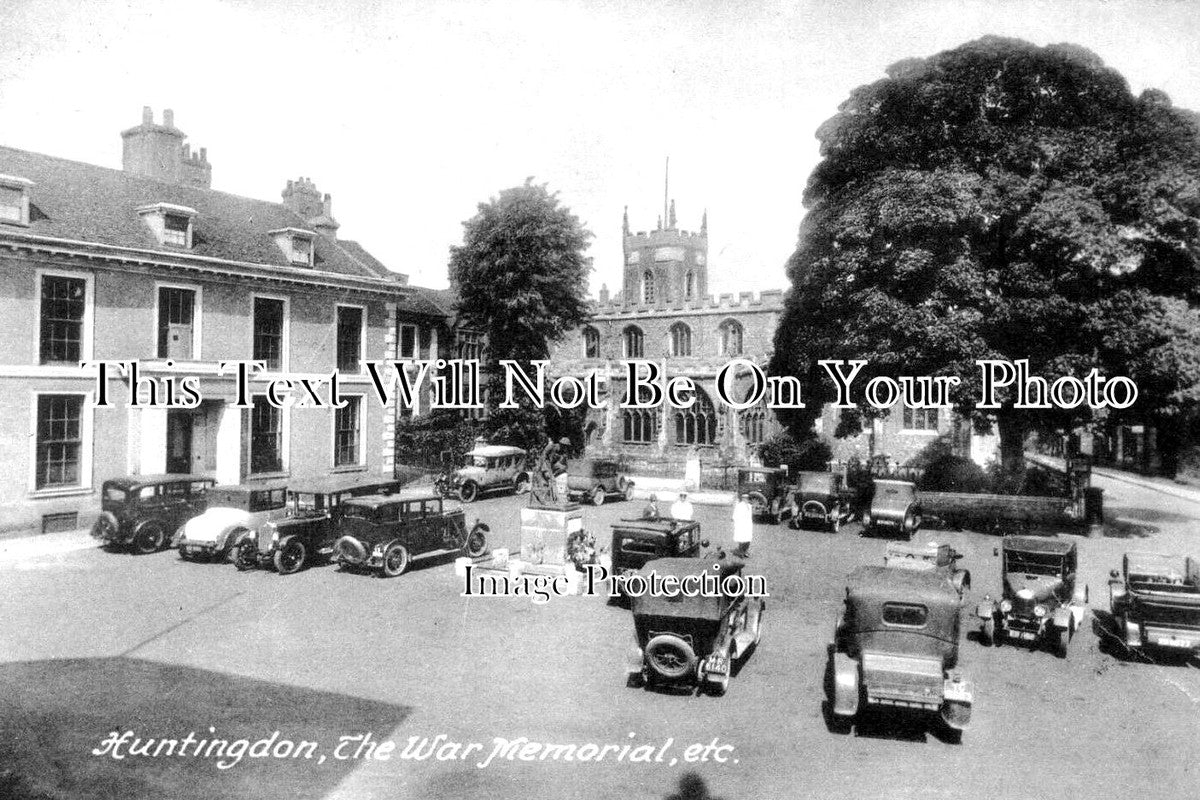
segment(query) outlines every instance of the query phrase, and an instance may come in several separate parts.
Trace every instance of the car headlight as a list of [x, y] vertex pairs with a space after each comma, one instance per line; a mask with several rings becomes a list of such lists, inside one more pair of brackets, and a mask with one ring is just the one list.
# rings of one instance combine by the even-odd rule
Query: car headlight
[[1044, 617], [1047, 612], [1047, 608], [1044, 606], [1039, 604], [1034, 606], [1033, 611], [1034, 616], [1040, 618]]
[[372, 554], [376, 557], [382, 557], [383, 553], [383, 549], [382, 545], [376, 545], [373, 549]]
[[1000, 610], [1006, 613], [1011, 611], [1013, 607], [1011, 601], [1005, 599], [1000, 604]]
[[870, 514], [863, 514], [862, 521], [863, 526], [869, 526], [872, 520]]

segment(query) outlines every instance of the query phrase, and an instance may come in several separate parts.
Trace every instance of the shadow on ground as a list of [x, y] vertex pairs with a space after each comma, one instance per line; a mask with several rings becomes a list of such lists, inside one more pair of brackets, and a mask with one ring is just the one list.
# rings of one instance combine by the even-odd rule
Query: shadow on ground
[[[329, 793], [359, 762], [334, 758], [340, 737], [370, 732], [376, 740], [384, 739], [411, 713], [409, 708], [198, 669], [127, 658], [104, 658], [11, 663], [0, 667], [0, 773], [11, 792], [5, 798], [170, 798], [174, 800], [238, 798], [319, 798]], [[146, 755], [128, 755], [122, 760], [96, 754], [113, 732], [154, 740]], [[190, 732], [193, 744], [184, 744]]]

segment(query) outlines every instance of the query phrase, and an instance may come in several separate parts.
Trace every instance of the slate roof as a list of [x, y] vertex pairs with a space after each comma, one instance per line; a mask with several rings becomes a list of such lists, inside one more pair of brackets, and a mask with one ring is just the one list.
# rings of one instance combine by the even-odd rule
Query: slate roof
[[[258, 200], [213, 190], [178, 185], [86, 163], [0, 146], [0, 173], [21, 177], [35, 182], [29, 192], [31, 205], [29, 227], [0, 225], [0, 233], [27, 234], [168, 253], [284, 267], [291, 266], [268, 231], [286, 228], [311, 229], [305, 220], [279, 203]], [[355, 242], [335, 240], [315, 234], [314, 271], [350, 276], [403, 281]], [[189, 207], [197, 212], [193, 225], [193, 247], [187, 250], [159, 243], [136, 209], [158, 203], [167, 203]]]

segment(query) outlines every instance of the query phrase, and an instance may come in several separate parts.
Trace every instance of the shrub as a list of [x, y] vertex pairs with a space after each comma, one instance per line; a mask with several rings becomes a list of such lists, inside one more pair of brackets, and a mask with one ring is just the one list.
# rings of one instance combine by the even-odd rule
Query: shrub
[[920, 480], [919, 488], [923, 490], [974, 493], [983, 493], [991, 491], [991, 482], [985, 470], [969, 458], [951, 455], [944, 455], [930, 462]]
[[825, 471], [832, 456], [831, 448], [825, 441], [812, 437], [797, 441], [785, 432], [773, 437], [759, 446], [759, 456], [763, 464], [769, 466], [787, 465], [791, 472], [802, 470]]

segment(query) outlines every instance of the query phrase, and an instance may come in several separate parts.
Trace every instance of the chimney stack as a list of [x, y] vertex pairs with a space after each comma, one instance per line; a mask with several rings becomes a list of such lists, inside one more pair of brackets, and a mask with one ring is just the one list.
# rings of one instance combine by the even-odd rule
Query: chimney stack
[[206, 148], [200, 148], [199, 154], [192, 153], [190, 147], [185, 144], [186, 134], [174, 127], [173, 110], [164, 109], [162, 126], [155, 123], [152, 108], [146, 105], [143, 109], [141, 124], [122, 132], [123, 146], [123, 170], [129, 173], [170, 183], [201, 188], [211, 188], [211, 166], [207, 161]]
[[314, 183], [307, 177], [301, 177], [295, 180], [289, 180], [281, 194], [283, 206], [303, 219], [308, 226], [322, 235], [336, 239], [336, 232], [340, 226], [332, 214], [332, 199], [329, 193], [321, 194]]

